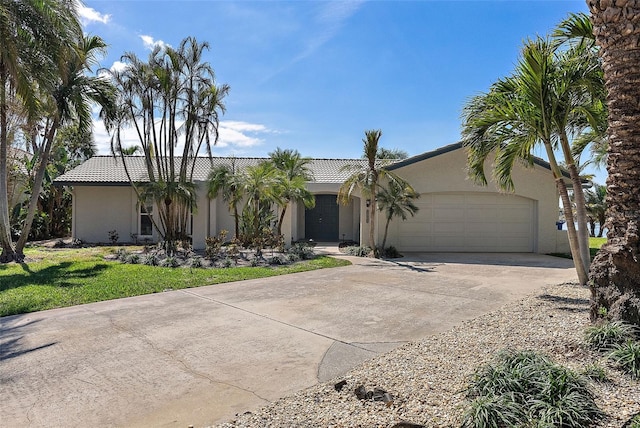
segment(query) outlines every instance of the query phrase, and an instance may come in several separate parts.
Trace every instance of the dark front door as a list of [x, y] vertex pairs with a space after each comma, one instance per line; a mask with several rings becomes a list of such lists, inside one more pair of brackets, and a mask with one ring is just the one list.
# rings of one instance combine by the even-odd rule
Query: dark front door
[[335, 195], [315, 195], [315, 207], [312, 209], [307, 209], [305, 213], [305, 231], [306, 239], [312, 239], [316, 241], [339, 241], [338, 230], [338, 223], [339, 209]]

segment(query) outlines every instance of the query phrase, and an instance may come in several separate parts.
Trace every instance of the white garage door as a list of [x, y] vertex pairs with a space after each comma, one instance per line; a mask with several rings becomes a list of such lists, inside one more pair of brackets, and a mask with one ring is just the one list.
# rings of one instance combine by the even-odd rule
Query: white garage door
[[416, 216], [399, 223], [398, 247], [402, 251], [466, 252], [534, 252], [534, 228], [536, 217], [533, 200], [513, 195], [468, 192], [470, 193], [450, 193], [422, 194], [417, 203], [420, 209]]

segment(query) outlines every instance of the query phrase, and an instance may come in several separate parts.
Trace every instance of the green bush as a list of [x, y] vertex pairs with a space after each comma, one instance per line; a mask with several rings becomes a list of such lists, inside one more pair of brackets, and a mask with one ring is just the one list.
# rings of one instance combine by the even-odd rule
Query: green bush
[[353, 256], [362, 257], [368, 257], [372, 251], [371, 247], [365, 246], [353, 246], [349, 247], [345, 247], [344, 250], [345, 254]]
[[160, 265], [163, 267], [169, 267], [174, 268], [179, 266], [179, 262], [177, 258], [173, 256], [169, 256], [167, 257], [161, 261]]
[[587, 365], [583, 370], [582, 375], [596, 382], [604, 383], [609, 381], [608, 377], [604, 368], [600, 365], [596, 363]]
[[314, 246], [301, 242], [293, 244], [286, 253], [296, 255], [301, 260], [313, 259], [315, 255], [313, 247]]
[[603, 414], [598, 408], [584, 378], [567, 368], [556, 364], [543, 355], [529, 351], [514, 352], [504, 351], [497, 355], [493, 363], [482, 366], [477, 369], [467, 389], [467, 397], [472, 400], [465, 412], [463, 427], [506, 427], [513, 426], [586, 427], [591, 426], [601, 419]]
[[614, 347], [615, 345], [622, 344], [635, 337], [635, 329], [632, 325], [619, 321], [608, 321], [606, 322], [602, 322], [588, 328], [585, 332], [585, 340], [590, 347], [598, 351], [607, 351]]
[[133, 254], [128, 254], [125, 259], [124, 262], [130, 264], [138, 264], [140, 260], [140, 258], [138, 254], [132, 253]]
[[189, 266], [192, 268], [201, 268], [203, 265], [202, 257], [198, 256], [193, 256], [193, 257], [189, 259]]
[[404, 256], [398, 251], [396, 247], [392, 246], [389, 246], [381, 251], [382, 256], [385, 258], [400, 258]]
[[616, 364], [618, 368], [628, 374], [634, 379], [640, 379], [640, 342], [632, 341], [630, 340], [622, 344], [615, 345], [614, 349], [608, 354], [608, 358]]
[[149, 254], [144, 254], [141, 259], [141, 263], [145, 265], [152, 266], [158, 266], [159, 262], [157, 255], [153, 253], [147, 253]]

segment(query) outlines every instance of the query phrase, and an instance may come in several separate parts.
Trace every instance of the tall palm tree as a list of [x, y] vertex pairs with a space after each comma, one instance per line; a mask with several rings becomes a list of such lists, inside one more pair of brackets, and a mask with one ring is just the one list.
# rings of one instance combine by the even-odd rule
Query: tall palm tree
[[207, 182], [208, 197], [212, 199], [220, 195], [225, 202], [227, 202], [230, 211], [234, 219], [234, 237], [237, 238], [240, 236], [238, 206], [243, 199], [240, 173], [236, 169], [235, 162], [232, 158], [231, 165], [221, 165], [213, 168], [209, 174]]
[[640, 14], [640, 6], [636, 1], [622, 0], [614, 2], [599, 0], [588, 0], [596, 41], [601, 50], [607, 93], [607, 106], [609, 111], [608, 136], [609, 144], [607, 160], [607, 198], [608, 205], [606, 225], [608, 230], [607, 241], [595, 257], [590, 272], [590, 282], [592, 298], [591, 317], [595, 320], [604, 308], [608, 317], [640, 325], [640, 236], [640, 138], [640, 102], [640, 51], [637, 46], [640, 35], [640, 24], [636, 19]]
[[383, 251], [385, 250], [389, 224], [393, 217], [399, 217], [403, 220], [407, 219], [408, 215], [414, 216], [418, 212], [419, 208], [412, 202], [420, 196], [408, 183], [397, 181], [389, 181], [386, 187], [381, 185], [377, 194], [378, 200], [379, 210], [385, 212], [386, 218], [383, 241], [381, 247]]
[[[471, 175], [480, 183], [487, 184], [484, 169], [485, 161], [491, 156], [495, 157], [494, 174], [499, 186], [507, 191], [513, 189], [511, 171], [514, 163], [520, 159], [531, 165], [533, 161], [532, 151], [536, 145], [542, 144], [546, 152], [563, 205], [572, 254], [580, 283], [586, 284], [589, 260], [587, 219], [581, 182], [569, 142], [569, 136], [578, 134], [589, 127], [584, 111], [590, 111], [593, 101], [589, 86], [598, 79], [598, 69], [584, 58], [580, 50], [556, 52], [555, 47], [546, 40], [539, 38], [525, 43], [520, 60], [513, 75], [494, 84], [488, 93], [473, 98], [464, 108], [463, 143], [467, 150]], [[555, 154], [556, 147], [560, 148], [570, 173], [577, 206], [578, 234], [575, 227], [572, 206], [562, 172]]]
[[391, 181], [400, 181], [399, 177], [386, 169], [377, 157], [379, 150], [379, 141], [382, 134], [382, 130], [367, 130], [365, 133], [363, 153], [363, 157], [367, 162], [364, 164], [347, 166], [345, 170], [352, 172], [341, 186], [338, 193], [337, 200], [345, 206], [349, 203], [355, 191], [359, 190], [362, 197], [369, 200], [368, 208], [369, 212], [369, 244], [377, 258], [380, 253], [376, 245], [375, 236], [376, 200], [379, 184], [379, 179], [386, 178]]
[[[133, 127], [137, 133], [149, 182], [155, 190], [164, 189], [168, 192], [164, 197], [165, 203], [159, 204], [160, 218], [173, 219], [160, 227], [153, 223], [162, 240], [174, 239], [186, 230], [195, 193], [189, 199], [170, 189], [196, 190], [192, 185], [197, 155], [204, 149], [211, 157], [211, 146], [217, 143], [220, 116], [225, 110], [224, 100], [229, 91], [228, 85], [216, 85], [214, 69], [202, 57], [209, 46], [189, 36], [181, 42], [178, 48], [166, 47], [153, 49], [146, 62], [129, 52], [121, 58], [127, 65], [123, 71], [110, 72], [119, 91], [121, 108], [118, 115], [108, 123], [108, 129], [112, 136], [112, 154], [121, 156], [127, 173], [130, 178], [120, 137], [124, 128]], [[144, 203], [141, 186], [130, 179], [131, 184], [139, 199], [139, 203]], [[168, 248], [173, 248], [175, 244], [167, 243]], [[174, 228], [168, 231], [165, 227]], [[182, 144], [182, 150], [177, 149]]]
[[70, 51], [64, 68], [61, 74], [57, 85], [48, 99], [45, 114], [44, 138], [38, 154], [38, 165], [27, 211], [27, 215], [15, 250], [18, 257], [23, 258], [22, 252], [27, 241], [37, 206], [37, 203], [52, 147], [55, 141], [56, 135], [61, 126], [73, 123], [77, 125], [81, 132], [88, 132], [92, 125], [91, 106], [96, 104], [102, 107], [103, 116], [108, 115], [115, 105], [115, 96], [113, 87], [106, 78], [85, 75], [97, 61], [97, 55], [106, 49], [106, 43], [98, 36], [83, 36]]
[[282, 226], [287, 208], [290, 202], [302, 202], [306, 208], [313, 208], [315, 205], [315, 197], [306, 187], [306, 183], [314, 178], [309, 165], [312, 160], [307, 157], [302, 157], [298, 151], [289, 149], [284, 150], [277, 148], [274, 152], [269, 153], [270, 161], [279, 172], [277, 188], [280, 212], [277, 227], [277, 234], [282, 235]]
[[[76, 9], [77, 2], [70, 0], [2, 0], [0, 4], [0, 177], [7, 177], [7, 158], [9, 142], [8, 131], [8, 106], [11, 98], [18, 97], [27, 111], [32, 112], [38, 107], [38, 96], [36, 88], [42, 93], [50, 92], [56, 84], [70, 47], [83, 34]], [[7, 182], [3, 178], [0, 182], [0, 244], [2, 248], [1, 261], [12, 261], [16, 255], [11, 239], [9, 221], [9, 209], [7, 197]]]

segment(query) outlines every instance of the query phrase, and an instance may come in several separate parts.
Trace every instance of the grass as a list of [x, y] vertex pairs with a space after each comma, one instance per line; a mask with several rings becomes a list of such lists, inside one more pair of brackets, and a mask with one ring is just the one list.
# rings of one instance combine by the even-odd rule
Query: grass
[[[591, 259], [593, 259], [598, 251], [606, 241], [606, 238], [589, 237], [589, 243]], [[548, 255], [565, 258], [572, 259], [571, 253], [551, 253]]]
[[0, 265], [0, 316], [4, 316], [140, 295], [160, 292], [170, 289], [174, 290], [241, 280], [253, 279], [333, 267], [343, 266], [351, 264], [347, 261], [326, 257], [320, 257], [285, 266], [253, 267], [234, 267], [219, 269], [170, 268], [127, 264], [105, 260], [104, 256], [115, 252], [112, 247], [94, 247], [78, 249], [52, 250], [40, 248], [32, 248], [24, 251], [30, 263]]

